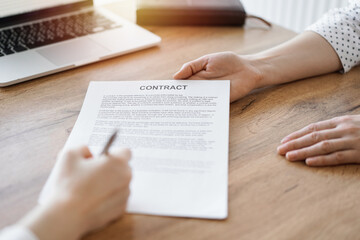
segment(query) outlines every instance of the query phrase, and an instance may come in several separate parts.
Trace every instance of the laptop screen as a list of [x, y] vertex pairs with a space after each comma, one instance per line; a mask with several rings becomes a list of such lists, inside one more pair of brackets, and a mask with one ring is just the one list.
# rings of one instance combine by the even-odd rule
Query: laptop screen
[[0, 18], [21, 14], [53, 7], [80, 2], [84, 2], [87, 0], [0, 0]]

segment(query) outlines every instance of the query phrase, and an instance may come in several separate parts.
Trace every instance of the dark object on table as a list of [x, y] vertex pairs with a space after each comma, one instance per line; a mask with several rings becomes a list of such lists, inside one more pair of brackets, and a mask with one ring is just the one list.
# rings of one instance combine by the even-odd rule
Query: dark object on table
[[243, 6], [239, 0], [138, 0], [137, 17], [137, 23], [141, 25], [217, 25], [240, 26], [244, 25], [246, 17], [246, 13]]

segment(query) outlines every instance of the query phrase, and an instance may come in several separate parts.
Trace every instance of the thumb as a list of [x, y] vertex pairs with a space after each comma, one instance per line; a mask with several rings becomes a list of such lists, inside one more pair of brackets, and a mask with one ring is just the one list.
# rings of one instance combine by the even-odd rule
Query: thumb
[[70, 165], [69, 166], [75, 163], [77, 163], [81, 160], [85, 159], [89, 159], [93, 157], [93, 156], [90, 150], [87, 146], [79, 146], [81, 147], [74, 148], [66, 151], [62, 151], [59, 154], [64, 161], [66, 165]]
[[204, 57], [198, 59], [187, 63], [183, 65], [181, 69], [172, 77], [177, 80], [183, 79], [187, 79], [199, 72], [206, 69], [208, 62], [208, 58]]
[[68, 150], [63, 153], [63, 149], [60, 154], [63, 155], [65, 155], [65, 158], [75, 159], [78, 158], [91, 158], [92, 156], [92, 154], [90, 150], [87, 146], [78, 146], [80, 147], [73, 148]]

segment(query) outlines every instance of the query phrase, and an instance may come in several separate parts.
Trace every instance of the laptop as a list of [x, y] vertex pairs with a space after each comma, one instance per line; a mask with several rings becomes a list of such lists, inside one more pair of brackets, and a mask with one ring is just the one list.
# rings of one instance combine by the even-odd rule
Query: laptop
[[158, 36], [142, 28], [119, 17], [103, 8], [92, 5], [94, 0], [0, 0], [0, 87], [7, 86], [80, 66], [157, 45], [162, 40]]

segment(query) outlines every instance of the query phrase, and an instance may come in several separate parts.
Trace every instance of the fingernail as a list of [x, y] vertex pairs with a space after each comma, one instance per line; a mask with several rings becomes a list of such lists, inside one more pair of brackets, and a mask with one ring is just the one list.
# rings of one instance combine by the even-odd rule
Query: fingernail
[[311, 166], [313, 166], [314, 161], [312, 160], [315, 160], [311, 158], [307, 158], [305, 161], [306, 165]]
[[286, 158], [287, 160], [292, 161], [296, 158], [297, 153], [293, 151], [294, 152], [289, 152], [286, 154]]
[[285, 150], [284, 145], [281, 145], [277, 147], [277, 150], [278, 154], [282, 154], [281, 155], [285, 154]]
[[281, 140], [281, 142], [282, 144], [288, 141], [288, 138], [286, 136], [285, 138]]

